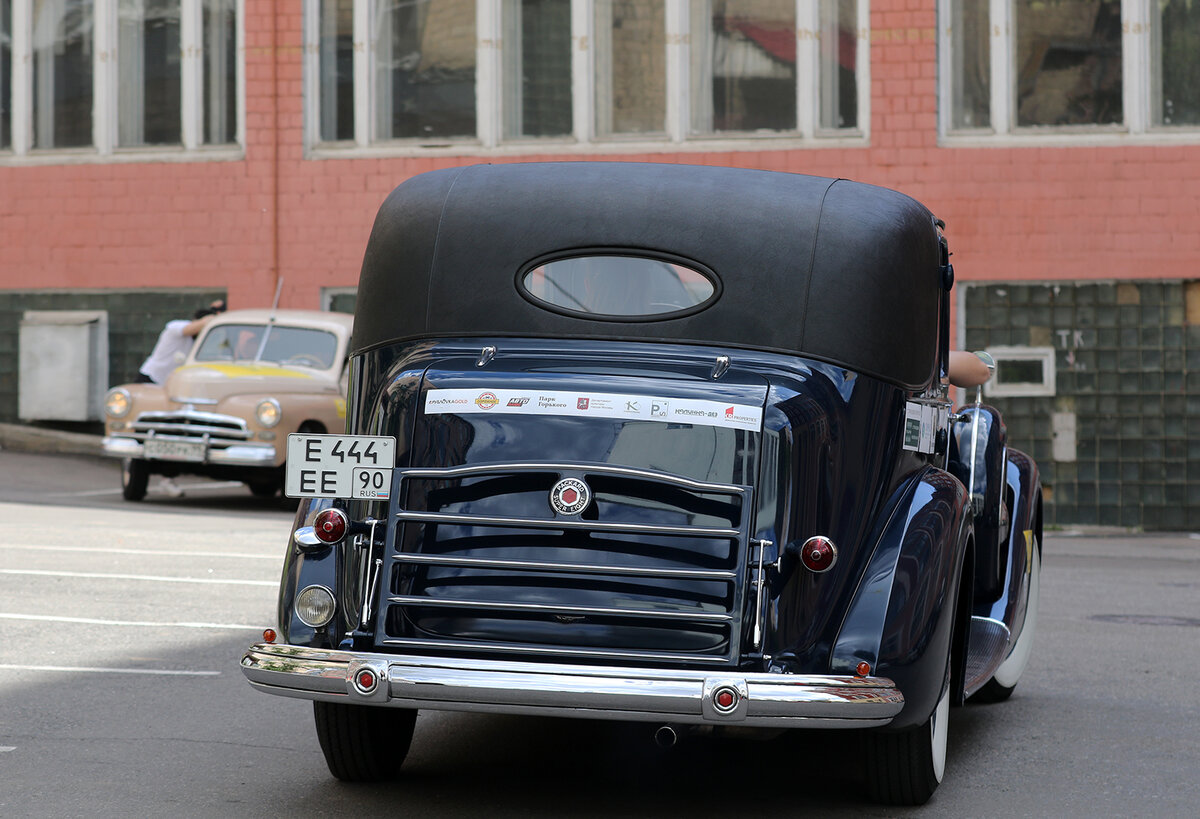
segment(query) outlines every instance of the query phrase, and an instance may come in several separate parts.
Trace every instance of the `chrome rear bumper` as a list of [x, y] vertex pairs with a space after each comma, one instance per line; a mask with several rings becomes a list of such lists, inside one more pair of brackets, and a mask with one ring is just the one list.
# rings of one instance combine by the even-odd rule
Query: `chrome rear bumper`
[[[732, 724], [759, 727], [855, 728], [888, 724], [901, 710], [905, 700], [892, 681], [884, 678], [728, 672], [472, 660], [341, 651], [262, 643], [250, 647], [240, 661], [244, 675], [255, 688], [273, 694], [308, 699], [422, 709], [471, 711], [694, 724]], [[379, 683], [363, 691], [357, 683], [362, 672], [371, 671]]]

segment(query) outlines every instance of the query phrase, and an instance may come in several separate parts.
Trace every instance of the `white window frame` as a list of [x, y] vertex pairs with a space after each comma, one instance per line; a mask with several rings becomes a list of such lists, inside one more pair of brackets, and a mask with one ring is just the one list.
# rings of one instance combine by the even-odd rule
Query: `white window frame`
[[989, 0], [990, 46], [990, 128], [953, 129], [953, 71], [954, 65], [952, 0], [938, 0], [939, 82], [939, 141], [945, 146], [1104, 144], [1142, 143], [1169, 144], [1200, 142], [1200, 126], [1153, 125], [1152, 114], [1157, 79], [1152, 60], [1159, 32], [1152, 20], [1152, 0], [1121, 0], [1122, 38], [1122, 95], [1123, 123], [1109, 125], [1017, 126], [1015, 122], [1016, 29], [1014, 0]]
[[[181, 0], [180, 41], [181, 59], [181, 146], [122, 147], [118, 143], [119, 114], [117, 89], [119, 77], [117, 16], [119, 0], [93, 0], [93, 99], [92, 146], [80, 147], [34, 149], [33, 144], [32, 62], [33, 58], [32, 8], [35, 0], [12, 0], [12, 118], [11, 150], [0, 151], [0, 162], [7, 164], [56, 164], [73, 162], [154, 161], [195, 161], [199, 159], [241, 159], [244, 155], [245, 133], [245, 64], [241, 56], [236, 62], [237, 123], [234, 144], [203, 145], [203, 58], [202, 0]], [[244, 0], [236, 0], [236, 47], [238, 55], [245, 55]]]
[[[988, 397], [1051, 397], [1056, 395], [1056, 366], [1055, 349], [1051, 347], [995, 346], [986, 350], [996, 361], [996, 372], [993, 378], [983, 385], [983, 394]], [[1002, 382], [1004, 362], [1039, 362], [1041, 366], [1041, 377], [1038, 381], [1020, 382]]]
[[521, 154], [535, 150], [540, 153], [596, 153], [644, 150], [655, 151], [769, 150], [778, 148], [867, 146], [870, 138], [870, 0], [857, 0], [857, 127], [833, 130], [819, 128], [819, 58], [820, 4], [811, 0], [796, 0], [797, 126], [793, 132], [691, 134], [690, 87], [691, 58], [690, 3], [702, 0], [665, 0], [666, 64], [666, 133], [597, 136], [595, 96], [596, 90], [594, 11], [594, 0], [570, 0], [572, 49], [572, 130], [568, 136], [506, 139], [503, 130], [503, 0], [476, 0], [476, 134], [433, 141], [417, 139], [375, 140], [372, 131], [372, 57], [371, 10], [375, 0], [355, 0], [353, 45], [355, 128], [352, 144], [320, 141], [319, 0], [304, 0], [304, 142], [306, 155], [317, 158], [357, 155], [460, 155], [464, 153]]

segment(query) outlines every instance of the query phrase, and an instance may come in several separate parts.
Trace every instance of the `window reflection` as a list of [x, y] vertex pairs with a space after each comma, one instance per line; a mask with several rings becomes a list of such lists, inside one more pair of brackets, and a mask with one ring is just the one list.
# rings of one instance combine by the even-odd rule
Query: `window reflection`
[[857, 0], [821, 0], [820, 66], [820, 126], [824, 129], [856, 128], [857, 124]]
[[11, 144], [11, 65], [12, 11], [11, 0], [0, 0], [0, 151], [9, 148]]
[[93, 75], [93, 56], [94, 42], [93, 3], [89, 0], [37, 0], [32, 9], [33, 49], [33, 146], [42, 149], [87, 146], [92, 145]]
[[986, 128], [991, 126], [990, 107], [990, 75], [991, 45], [989, 0], [953, 0], [951, 14], [951, 35], [950, 55], [952, 62], [950, 73], [952, 100], [951, 105], [952, 129]]
[[796, 129], [796, 21], [794, 0], [713, 0], [691, 3], [693, 129], [696, 133], [764, 130], [787, 131]]
[[474, 136], [476, 128], [475, 79], [475, 0], [388, 0], [377, 5], [375, 27], [376, 136], [381, 139]]
[[354, 139], [353, 42], [353, 12], [354, 0], [322, 0], [318, 11], [320, 31], [318, 51], [319, 71], [320, 140], [327, 142]]
[[1121, 16], [1120, 0], [1059, 0], [1049, 3], [1039, 0], [1016, 0], [1017, 46], [1017, 124], [1023, 126], [1091, 124], [1118, 124], [1123, 122]]
[[1155, 125], [1200, 125], [1200, 4], [1192, 0], [1158, 0], [1153, 5], [1160, 15], [1154, 32], [1158, 47], [1158, 89], [1152, 100], [1155, 111]]
[[202, 142], [206, 144], [232, 143], [236, 141], [236, 0], [204, 0], [202, 8], [203, 66], [203, 127]]
[[538, 300], [569, 311], [607, 316], [646, 316], [671, 314], [700, 305], [713, 296], [716, 288], [707, 277], [682, 265], [656, 259], [612, 255], [581, 257], [556, 260], [540, 266], [526, 273], [522, 283], [527, 292]]
[[595, 0], [595, 28], [596, 48], [595, 65], [596, 133], [600, 135], [665, 133], [666, 97], [665, 0]]
[[180, 0], [121, 0], [118, 9], [119, 80], [118, 84], [119, 118], [119, 143], [124, 146], [181, 144]]
[[505, 137], [509, 138], [569, 135], [572, 131], [571, 0], [503, 0], [503, 78], [504, 94], [502, 104]]
[[206, 335], [194, 358], [200, 362], [225, 361], [265, 361], [328, 370], [333, 365], [337, 347], [337, 337], [330, 332], [314, 329], [278, 326], [267, 327], [263, 325], [232, 324], [213, 327]]

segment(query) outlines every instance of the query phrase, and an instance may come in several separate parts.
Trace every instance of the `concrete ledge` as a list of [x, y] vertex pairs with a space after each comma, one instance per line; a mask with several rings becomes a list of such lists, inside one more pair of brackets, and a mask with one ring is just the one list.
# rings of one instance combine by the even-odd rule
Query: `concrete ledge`
[[102, 456], [101, 436], [18, 424], [0, 424], [0, 449], [18, 452], [41, 453], [74, 454], [94, 456]]

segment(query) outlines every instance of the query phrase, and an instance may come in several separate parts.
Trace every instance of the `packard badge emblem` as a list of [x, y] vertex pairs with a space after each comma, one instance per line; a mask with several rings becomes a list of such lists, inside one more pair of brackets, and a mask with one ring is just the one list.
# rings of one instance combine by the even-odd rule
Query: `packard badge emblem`
[[576, 478], [565, 478], [555, 483], [550, 492], [550, 502], [557, 514], [567, 516], [579, 514], [587, 507], [591, 500], [591, 490], [584, 481]]

